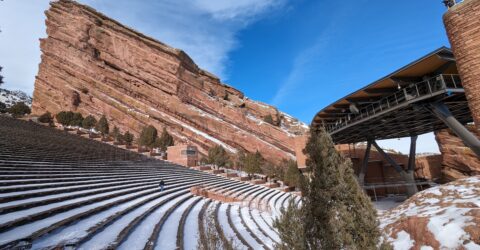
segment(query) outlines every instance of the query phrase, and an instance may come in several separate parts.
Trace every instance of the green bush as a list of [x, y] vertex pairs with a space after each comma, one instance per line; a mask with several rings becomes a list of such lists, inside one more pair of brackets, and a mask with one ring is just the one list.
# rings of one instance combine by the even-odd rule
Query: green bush
[[50, 124], [53, 123], [53, 118], [50, 112], [47, 111], [38, 118], [38, 122], [42, 123], [46, 123]]
[[6, 113], [7, 111], [7, 107], [5, 103], [1, 102], [0, 103], [0, 113]]
[[270, 124], [273, 125], [274, 125], [274, 123], [273, 118], [271, 114], [269, 114], [265, 116], [264, 119], [265, 122]]
[[19, 117], [23, 116], [27, 114], [30, 114], [31, 110], [29, 106], [28, 106], [23, 102], [17, 102], [19, 103], [15, 103], [14, 105], [7, 109], [7, 112], [11, 114], [14, 117]]
[[73, 113], [73, 116], [71, 121], [69, 125], [79, 127], [81, 127], [84, 119], [81, 113]]
[[91, 115], [89, 115], [83, 119], [82, 126], [85, 129], [90, 129], [95, 127], [97, 123], [97, 120]]

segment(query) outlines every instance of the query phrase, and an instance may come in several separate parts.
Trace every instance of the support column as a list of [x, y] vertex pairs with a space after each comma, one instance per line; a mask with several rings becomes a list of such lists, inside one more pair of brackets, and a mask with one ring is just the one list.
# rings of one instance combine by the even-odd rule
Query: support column
[[410, 151], [409, 155], [408, 170], [410, 171], [414, 171], [415, 169], [415, 164], [416, 148], [416, 144], [418, 136], [416, 135], [414, 135], [412, 136], [411, 137]]
[[418, 192], [418, 189], [416, 184], [415, 183], [414, 173], [415, 169], [416, 159], [416, 144], [418, 136], [416, 135], [411, 136], [410, 152], [409, 156], [408, 169], [406, 173], [406, 182], [412, 184], [407, 186], [407, 191], [409, 195], [409, 197], [411, 193], [412, 195]]
[[472, 133], [461, 124], [452, 114], [448, 108], [445, 104], [441, 102], [437, 102], [429, 105], [428, 107], [430, 111], [434, 114], [441, 120], [460, 138], [461, 138], [465, 145], [469, 147], [475, 154], [480, 157], [480, 140]]
[[[378, 151], [382, 156], [382, 157], [388, 161], [403, 178], [406, 182], [410, 184], [411, 185], [407, 185], [407, 194], [409, 197], [416, 193], [416, 185], [414, 184], [415, 180], [414, 181], [413, 171], [409, 173], [405, 172], [395, 161], [375, 142], [377, 141], [372, 141], [372, 143]], [[412, 187], [415, 186], [415, 188]]]
[[365, 153], [362, 165], [359, 172], [359, 182], [360, 186], [363, 186], [364, 184], [364, 180], [366, 172], [367, 172], [368, 166], [369, 157], [372, 143], [373, 142], [369, 141], [367, 143], [367, 147]]

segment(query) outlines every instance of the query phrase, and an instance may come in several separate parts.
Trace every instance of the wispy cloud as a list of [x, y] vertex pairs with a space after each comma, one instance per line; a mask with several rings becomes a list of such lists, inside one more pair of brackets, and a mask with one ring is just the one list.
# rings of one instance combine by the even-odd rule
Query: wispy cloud
[[[187, 52], [199, 66], [217, 75], [224, 80], [228, 77], [229, 53], [240, 45], [237, 36], [238, 32], [258, 20], [275, 11], [281, 10], [286, 5], [288, 0], [247, 0], [239, 1], [203, 0], [164, 0], [160, 1], [152, 0], [141, 1], [121, 0], [112, 1], [102, 0], [78, 0], [89, 5], [131, 27], [174, 47], [179, 48]], [[33, 84], [40, 60], [40, 55], [38, 39], [45, 36], [44, 17], [43, 11], [48, 8], [48, 0], [28, 0], [23, 1], [8, 1], [0, 2], [0, 26], [3, 31], [0, 35], [0, 65], [4, 66], [4, 74], [7, 88], [18, 89], [31, 93], [33, 89]]]

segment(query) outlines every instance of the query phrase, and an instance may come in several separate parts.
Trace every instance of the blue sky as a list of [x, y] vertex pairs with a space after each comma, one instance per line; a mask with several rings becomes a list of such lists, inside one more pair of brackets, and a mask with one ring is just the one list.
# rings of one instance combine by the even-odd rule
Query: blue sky
[[[445, 9], [440, 0], [404, 1], [380, 0], [355, 0], [339, 1], [305, 0], [154, 0], [132, 1], [128, 0], [79, 0], [137, 30], [173, 46], [184, 50], [203, 68], [217, 75], [225, 82], [244, 92], [250, 98], [271, 104], [309, 124], [314, 114], [325, 106], [355, 90], [442, 46], [449, 46], [442, 21]], [[38, 39], [45, 36], [44, 17], [43, 11], [48, 7], [48, 0], [4, 0], [0, 6], [0, 65], [4, 66], [5, 88], [18, 89], [31, 93], [40, 58]], [[419, 140], [420, 151], [438, 151], [430, 134], [426, 141]], [[401, 142], [393, 141], [388, 147], [398, 146]]]

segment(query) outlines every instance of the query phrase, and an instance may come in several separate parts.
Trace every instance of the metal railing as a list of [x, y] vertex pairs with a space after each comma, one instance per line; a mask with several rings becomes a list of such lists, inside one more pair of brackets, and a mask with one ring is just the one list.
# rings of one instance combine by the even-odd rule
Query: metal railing
[[464, 2], [464, 0], [444, 0], [442, 1], [444, 5], [448, 8], [450, 8], [456, 5], [457, 4]]
[[450, 93], [451, 90], [458, 89], [463, 89], [459, 75], [455, 74], [441, 74], [426, 80], [416, 83], [409, 84], [408, 86], [401, 88], [393, 94], [385, 97], [364, 107], [359, 110], [358, 114], [349, 113], [342, 117], [332, 124], [326, 124], [327, 131], [331, 133], [350, 124], [372, 116], [397, 106], [409, 102], [413, 102], [424, 97], [433, 96], [443, 92], [444, 93]]

